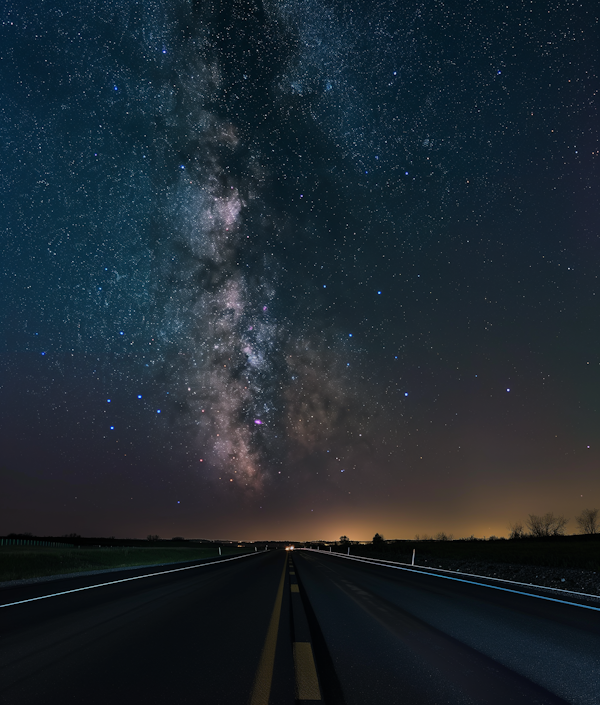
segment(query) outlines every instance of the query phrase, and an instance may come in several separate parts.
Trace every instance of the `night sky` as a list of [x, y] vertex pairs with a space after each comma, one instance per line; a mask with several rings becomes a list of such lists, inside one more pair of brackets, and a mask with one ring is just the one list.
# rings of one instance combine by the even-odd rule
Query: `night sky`
[[599, 14], [596, 2], [333, 0], [5, 1], [0, 11], [0, 269], [0, 533], [56, 534], [271, 539], [411, 537], [418, 534], [507, 535], [509, 523], [550, 510], [572, 518], [585, 507], [600, 507], [600, 226]]

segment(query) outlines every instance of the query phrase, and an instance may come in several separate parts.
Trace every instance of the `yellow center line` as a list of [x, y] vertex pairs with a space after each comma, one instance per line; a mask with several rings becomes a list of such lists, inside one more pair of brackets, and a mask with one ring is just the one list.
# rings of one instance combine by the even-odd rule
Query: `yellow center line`
[[295, 666], [296, 678], [297, 696], [298, 700], [302, 700], [321, 701], [321, 696], [311, 644], [308, 642], [293, 642], [293, 651]]
[[275, 655], [283, 592], [287, 563], [285, 561], [268, 630], [262, 652], [254, 684], [250, 701], [250, 705], [268, 705], [273, 674]]

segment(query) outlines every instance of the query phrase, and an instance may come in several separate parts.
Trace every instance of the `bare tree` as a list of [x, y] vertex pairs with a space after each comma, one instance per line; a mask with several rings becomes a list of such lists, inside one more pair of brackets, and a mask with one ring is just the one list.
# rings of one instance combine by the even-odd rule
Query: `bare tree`
[[599, 514], [599, 509], [584, 509], [575, 519], [582, 534], [595, 534], [599, 533], [600, 525], [598, 514]]
[[453, 535], [451, 534], [446, 534], [446, 533], [442, 531], [437, 534], [436, 533], [435, 540], [440, 541], [446, 541], [453, 540]]
[[545, 536], [547, 535], [545, 531], [542, 517], [537, 515], [529, 515], [529, 518], [526, 523], [528, 529], [531, 536], [538, 537]]
[[342, 535], [340, 538], [339, 543], [344, 546], [346, 546], [350, 544], [350, 540], [346, 535]]
[[522, 522], [516, 522], [510, 525], [510, 530], [509, 539], [519, 539], [525, 537], [525, 531]]
[[544, 516], [530, 515], [526, 523], [531, 536], [536, 537], [543, 537], [563, 535], [568, 519], [562, 516], [556, 516], [551, 512], [547, 512]]
[[383, 535], [376, 533], [373, 537], [372, 541], [373, 545], [382, 546], [385, 542]]

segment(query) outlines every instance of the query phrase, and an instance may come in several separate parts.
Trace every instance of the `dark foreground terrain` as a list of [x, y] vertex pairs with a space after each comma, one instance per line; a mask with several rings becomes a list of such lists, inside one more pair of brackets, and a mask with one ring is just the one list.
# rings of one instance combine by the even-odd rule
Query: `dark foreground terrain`
[[41, 702], [132, 703], [249, 703], [256, 705], [314, 702], [365, 705], [446, 703], [450, 705], [596, 703], [600, 685], [600, 609], [594, 599], [561, 593], [398, 566], [382, 566], [363, 559], [310, 551], [273, 551], [206, 561], [180, 568], [132, 570], [0, 589], [0, 702], [10, 705]]

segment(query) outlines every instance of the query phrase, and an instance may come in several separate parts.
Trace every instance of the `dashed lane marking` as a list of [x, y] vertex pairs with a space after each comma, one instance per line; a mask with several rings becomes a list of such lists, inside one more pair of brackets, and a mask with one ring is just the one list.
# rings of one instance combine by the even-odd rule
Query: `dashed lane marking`
[[308, 642], [294, 642], [293, 647], [293, 651], [296, 677], [297, 699], [303, 701], [322, 701], [311, 644]]
[[298, 584], [291, 584], [291, 592], [294, 593], [299, 593], [299, 588]]

